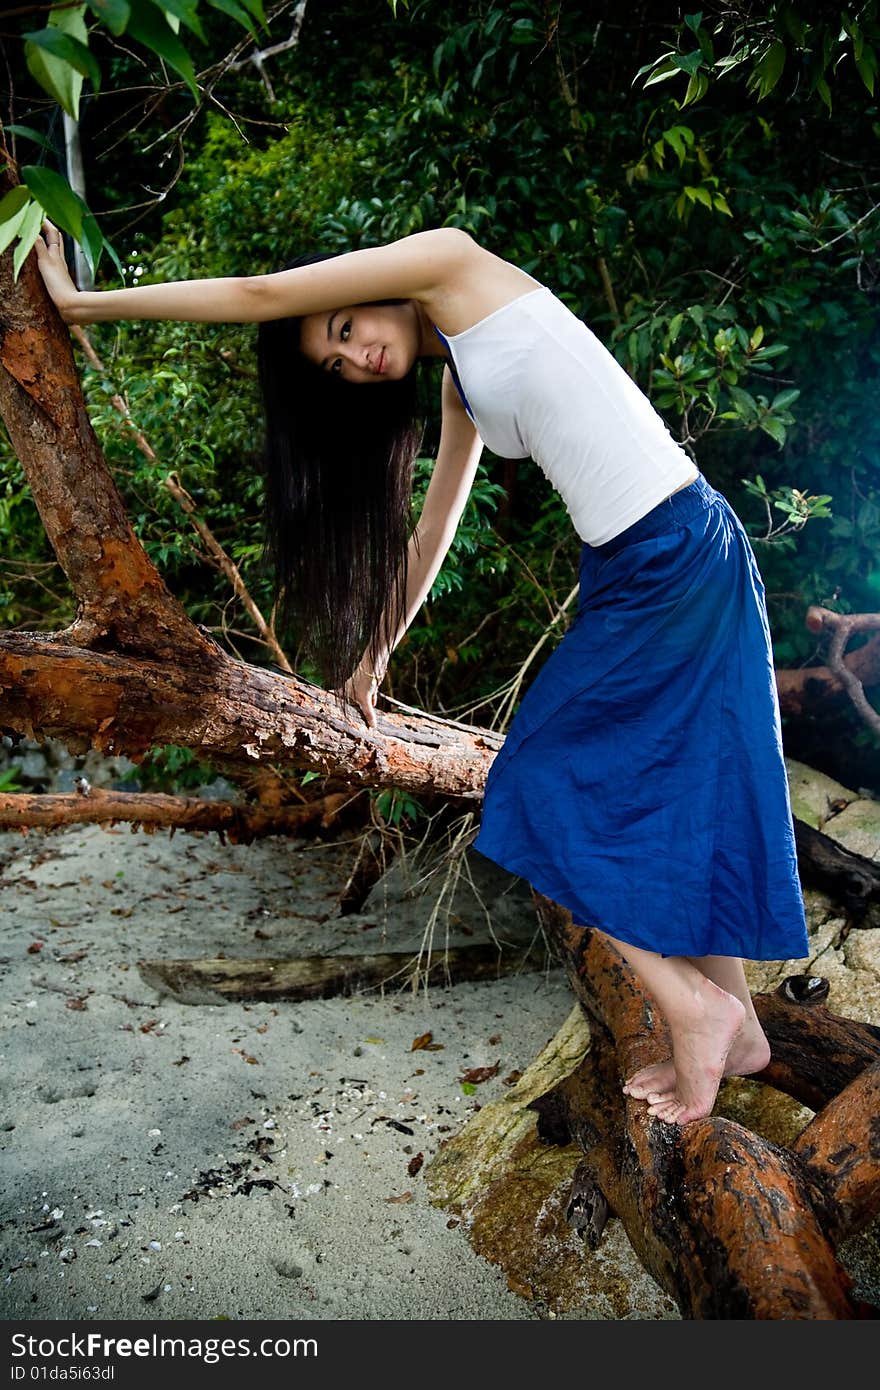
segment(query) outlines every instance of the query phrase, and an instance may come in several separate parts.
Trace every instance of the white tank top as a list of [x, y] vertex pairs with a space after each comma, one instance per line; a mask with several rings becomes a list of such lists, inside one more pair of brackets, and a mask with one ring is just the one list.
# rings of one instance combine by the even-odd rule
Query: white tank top
[[469, 329], [448, 337], [436, 330], [448, 349], [456, 385], [485, 445], [504, 458], [532, 457], [562, 497], [579, 537], [591, 545], [600, 545], [626, 529], [681, 486], [696, 479], [698, 470], [639, 388], [589, 328], [562, 304], [547, 287], [540, 286], [493, 312]]

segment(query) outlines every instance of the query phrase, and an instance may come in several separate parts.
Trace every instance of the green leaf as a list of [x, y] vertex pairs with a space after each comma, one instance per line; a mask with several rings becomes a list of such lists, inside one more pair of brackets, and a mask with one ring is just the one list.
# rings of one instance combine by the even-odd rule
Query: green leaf
[[200, 99], [192, 62], [182, 42], [173, 31], [163, 13], [147, 0], [131, 0], [131, 14], [127, 31], [129, 35], [142, 43], [161, 58], [184, 79], [195, 100]]
[[130, 15], [130, 6], [127, 0], [88, 0], [89, 8], [101, 19], [112, 34], [117, 37], [125, 31]]
[[725, 214], [732, 217], [732, 212], [726, 200], [723, 195], [716, 193], [712, 195], [712, 204], [716, 209]]
[[114, 265], [121, 280], [124, 282], [125, 278], [125, 271], [118, 255], [109, 240], [103, 236], [103, 248], [107, 253]]
[[789, 350], [787, 345], [781, 344], [774, 344], [768, 347], [761, 347], [755, 355], [756, 359], [765, 360], [782, 355]]
[[751, 83], [759, 87], [759, 100], [763, 100], [777, 84], [784, 68], [786, 57], [785, 45], [777, 39], [771, 45], [755, 69]]
[[511, 30], [511, 41], [516, 44], [530, 43], [535, 41], [536, 35], [536, 30], [533, 20], [526, 18], [516, 19]]
[[44, 136], [30, 127], [22, 124], [9, 124], [4, 127], [6, 132], [35, 142], [54, 155], [55, 151], [51, 142]]
[[[78, 119], [80, 98], [83, 76], [66, 60], [56, 56], [38, 44], [25, 42], [25, 54], [27, 67], [37, 83], [74, 119]], [[63, 9], [50, 13], [47, 28], [60, 30], [85, 46], [87, 42], [87, 31], [83, 17], [85, 4], [68, 9]]]
[[242, 0], [242, 3], [247, 11], [252, 14], [262, 27], [266, 27], [266, 19], [263, 4], [263, 0]]
[[683, 135], [684, 128], [680, 127], [672, 127], [664, 132], [663, 139], [672, 147], [676, 154], [681, 165], [687, 154], [687, 149]]
[[25, 186], [19, 185], [8, 192], [0, 201], [0, 224], [17, 215], [29, 200], [29, 191]]
[[13, 259], [14, 279], [17, 281], [23, 263], [33, 246], [40, 231], [43, 218], [43, 210], [39, 203], [34, 202], [29, 205], [19, 231], [20, 240], [15, 250]]
[[804, 48], [806, 41], [806, 35], [804, 23], [800, 16], [791, 5], [787, 4], [782, 7], [781, 17], [786, 27], [798, 46]]
[[877, 61], [873, 50], [866, 48], [861, 57], [856, 59], [856, 67], [869, 93], [873, 96], [874, 94]]
[[256, 40], [257, 34], [256, 27], [250, 14], [235, 0], [208, 0], [208, 4], [213, 8], [227, 15], [246, 28], [251, 35]]
[[784, 444], [786, 436], [786, 430], [782, 422], [770, 416], [764, 416], [759, 421], [760, 428], [776, 441], [781, 446]]
[[655, 66], [652, 75], [647, 78], [644, 83], [645, 87], [658, 83], [676, 75], [678, 67], [671, 59], [661, 62], [659, 66]]
[[678, 69], [687, 73], [691, 76], [695, 75], [702, 62], [702, 53], [700, 49], [697, 49], [686, 55], [675, 54], [672, 60], [673, 65]]
[[785, 410], [798, 399], [801, 393], [799, 389], [792, 388], [779, 393], [773, 400], [772, 405], [772, 409], [777, 410]]
[[204, 32], [197, 13], [198, 0], [154, 0], [154, 4], [167, 16], [171, 15], [179, 21], [186, 25], [198, 38], [204, 42], [205, 38]]
[[83, 217], [80, 243], [93, 274], [97, 268], [104, 245], [104, 239], [99, 226], [93, 214], [87, 211]]
[[467, 1095], [471, 1095], [476, 1093], [476, 1084], [465, 1081], [460, 1083], [462, 1092]]
[[24, 166], [21, 171], [22, 180], [45, 210], [49, 218], [78, 241], [82, 238], [83, 217], [87, 210], [85, 205], [63, 177], [55, 172], [42, 166]]
[[701, 99], [708, 89], [709, 85], [709, 80], [707, 75], [702, 72], [696, 72], [691, 77], [684, 98], [681, 104], [683, 107], [692, 104]]
[[89, 78], [95, 91], [100, 89], [100, 70], [96, 61], [86, 44], [75, 38], [62, 32], [57, 27], [47, 28], [42, 30], [28, 32], [24, 36], [26, 42], [44, 50], [67, 64], [78, 73]]
[[695, 34], [699, 28], [703, 17], [702, 12], [698, 12], [694, 14], [684, 16], [684, 22]]
[[29, 191], [22, 185], [11, 190], [0, 202], [0, 253], [4, 252], [19, 233], [26, 217], [30, 201]]
[[754, 418], [757, 413], [757, 405], [751, 394], [741, 388], [733, 385], [730, 389], [730, 394], [738, 410], [743, 417], [749, 419]]

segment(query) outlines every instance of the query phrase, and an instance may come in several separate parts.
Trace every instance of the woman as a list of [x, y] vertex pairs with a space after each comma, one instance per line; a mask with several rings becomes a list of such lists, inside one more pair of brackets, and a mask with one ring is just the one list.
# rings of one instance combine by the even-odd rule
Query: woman
[[[670, 1027], [672, 1057], [629, 1078], [623, 1089], [665, 1122], [685, 1123], [710, 1114], [722, 1076], [760, 1071], [771, 1055], [746, 986], [742, 959], [799, 959], [807, 949], [763, 586], [746, 533], [725, 499], [706, 482], [620, 365], [548, 289], [453, 228], [431, 231], [272, 274], [79, 293], [66, 273], [60, 236], [49, 224], [36, 247], [45, 284], [66, 321], [76, 323], [129, 318], [261, 323], [261, 369], [268, 415], [270, 520], [281, 585], [290, 586], [326, 670], [350, 672], [344, 689], [375, 729], [375, 699], [392, 651], [429, 591], [459, 521], [484, 441], [504, 457], [532, 455], [562, 495], [582, 542], [578, 617], [527, 693], [489, 775], [477, 848], [571, 910], [575, 921], [605, 932], [651, 994]], [[444, 358], [441, 443], [421, 516], [407, 546], [403, 502], [419, 435], [397, 402], [420, 358]], [[366, 636], [366, 652], [352, 673], [351, 655]], [[397, 423], [382, 426], [386, 403]]]

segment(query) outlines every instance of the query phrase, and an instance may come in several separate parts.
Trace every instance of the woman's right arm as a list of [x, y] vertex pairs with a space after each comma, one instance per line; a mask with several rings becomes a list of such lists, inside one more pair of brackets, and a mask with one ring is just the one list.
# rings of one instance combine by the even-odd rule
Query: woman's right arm
[[418, 522], [409, 543], [407, 585], [404, 614], [390, 647], [376, 654], [373, 660], [367, 651], [346, 685], [347, 697], [360, 707], [369, 726], [376, 727], [376, 694], [386, 672], [392, 652], [405, 634], [430, 592], [452, 542], [472, 487], [483, 446], [475, 426], [465, 412], [447, 366], [443, 373], [441, 435], [437, 456]]
[[66, 268], [61, 233], [48, 222], [36, 245], [39, 267], [49, 293], [66, 322], [78, 324], [110, 320], [143, 319], [208, 322], [256, 322], [321, 312], [341, 306], [395, 298], [430, 299], [456, 283], [465, 267], [484, 254], [466, 233], [453, 227], [418, 233], [388, 245], [354, 251], [329, 260], [291, 270], [260, 275], [171, 282], [110, 291], [78, 291]]

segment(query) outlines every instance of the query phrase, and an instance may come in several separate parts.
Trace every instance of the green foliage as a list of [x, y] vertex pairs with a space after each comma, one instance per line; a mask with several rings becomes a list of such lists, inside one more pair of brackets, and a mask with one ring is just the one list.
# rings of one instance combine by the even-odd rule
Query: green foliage
[[[815, 640], [802, 625], [805, 606], [818, 602], [849, 611], [877, 609], [880, 430], [872, 406], [880, 381], [878, 216], [872, 203], [879, 121], [872, 90], [878, 39], [874, 4], [811, 7], [773, 2], [686, 15], [667, 5], [630, 17], [619, 6], [561, 7], [533, 0], [483, 3], [370, 0], [308, 10], [299, 47], [271, 60], [272, 99], [254, 75], [229, 76], [218, 90], [240, 125], [215, 112], [188, 129], [183, 175], [146, 230], [117, 243], [132, 281], [268, 271], [304, 249], [342, 250], [384, 242], [431, 225], [459, 225], [551, 287], [601, 338], [663, 413], [670, 429], [746, 520], [767, 584], [778, 662], [793, 665], [814, 659]], [[271, 604], [271, 580], [260, 565], [259, 419], [251, 329], [224, 325], [134, 324], [91, 330], [110, 376], [85, 373], [90, 407], [142, 541], [190, 612], [249, 659], [264, 660], [221, 576], [206, 566], [196, 538], [162, 483], [174, 467], [266, 613]], [[560, 500], [533, 465], [485, 458], [452, 549], [427, 604], [391, 663], [391, 690], [400, 699], [490, 720], [500, 689], [548, 626], [577, 578], [578, 543]], [[189, 56], [203, 53], [194, 22], [207, 34], [203, 62], [215, 57], [213, 7], [240, 36], [243, 20], [229, 5], [182, 2], [153, 9]], [[16, 465], [0, 456], [0, 529], [13, 526], [24, 555], [43, 554]], [[96, 0], [88, 14], [128, 40], [137, 4]], [[113, 207], [140, 196], [122, 161], [94, 204]], [[20, 236], [31, 192], [0, 204], [0, 239]], [[119, 389], [159, 460], [147, 461], [111, 402]], [[416, 466], [416, 511], [431, 471], [427, 456]], [[431, 408], [425, 453], [436, 447], [439, 420]], [[50, 603], [29, 590], [28, 604], [53, 621]], [[107, 90], [113, 71], [92, 39]], [[148, 134], [167, 152], [161, 121]], [[179, 67], [178, 102], [190, 102]], [[634, 73], [636, 50], [653, 60]], [[148, 141], [140, 130], [123, 152]], [[261, 12], [240, 0], [257, 25]]]
[[0, 770], [0, 793], [16, 792], [21, 789], [20, 776], [20, 769], [14, 765]]
[[174, 745], [162, 745], [151, 750], [125, 781], [145, 791], [159, 791], [171, 794], [182, 794], [204, 785], [214, 776], [213, 769], [188, 749]]
[[[768, 522], [767, 531], [761, 539], [765, 542], [773, 540], [788, 548], [794, 548], [795, 542], [789, 532], [800, 530], [812, 516], [827, 518], [832, 516], [827, 504], [832, 500], [830, 495], [809, 495], [790, 487], [781, 487], [769, 492], [762, 476], [758, 474], [754, 481], [743, 479], [743, 485], [747, 492], [765, 505]], [[771, 508], [775, 508], [783, 513], [786, 519], [780, 526], [774, 528]]]
[[794, 87], [803, 81], [810, 96], [817, 95], [831, 114], [832, 106], [831, 82], [852, 65], [867, 92], [873, 97], [880, 49], [880, 36], [876, 0], [836, 7], [832, 15], [816, 13], [818, 6], [782, 2], [759, 7], [725, 9], [704, 25], [702, 12], [687, 15], [675, 29], [675, 43], [636, 73], [646, 87], [686, 75], [689, 81], [678, 107], [682, 108], [702, 99], [720, 77], [743, 82], [749, 95], [763, 102], [777, 87], [786, 70], [795, 72]]
[[425, 816], [426, 810], [418, 800], [407, 793], [395, 788], [388, 788], [374, 794], [376, 813], [386, 825], [391, 825], [398, 829], [413, 825]]
[[[90, 4], [71, 4], [68, 0], [49, 10], [45, 28], [22, 33], [25, 61], [35, 82], [72, 118], [78, 120], [84, 78], [88, 79], [95, 95], [101, 90], [101, 70], [91, 46], [93, 32], [105, 29], [115, 38], [124, 37], [143, 47], [155, 62], [166, 65], [181, 76], [195, 101], [202, 100], [191, 55], [179, 34], [181, 23], [202, 43], [207, 38], [198, 12], [201, 0], [90, 0]], [[95, 218], [69, 186], [66, 178], [47, 169], [31, 168], [21, 173], [33, 199], [21, 208], [0, 203], [0, 241], [4, 248], [17, 238], [14, 265], [15, 278], [38, 236], [44, 216], [56, 223], [81, 245], [93, 272], [106, 248], [121, 276], [123, 268]], [[266, 26], [262, 0], [203, 0], [203, 6], [228, 15], [256, 38], [255, 21]], [[6, 129], [34, 138], [34, 133], [14, 123]], [[90, 32], [85, 19], [89, 9], [99, 22]]]

